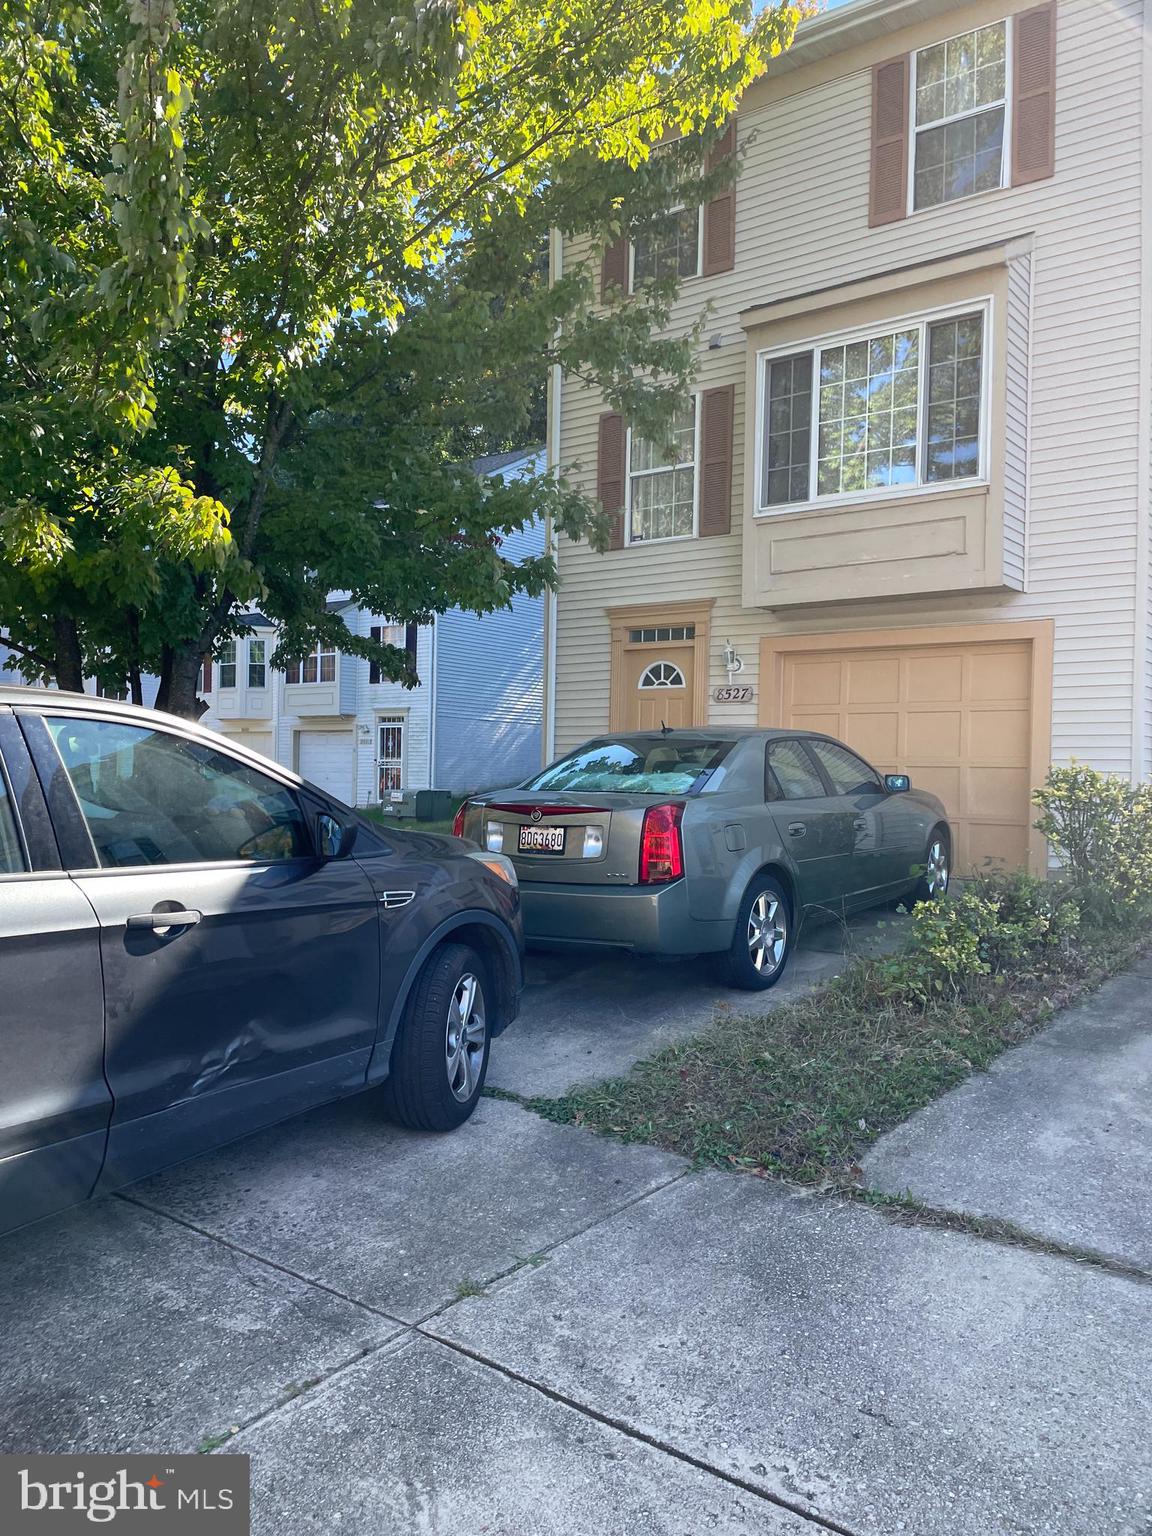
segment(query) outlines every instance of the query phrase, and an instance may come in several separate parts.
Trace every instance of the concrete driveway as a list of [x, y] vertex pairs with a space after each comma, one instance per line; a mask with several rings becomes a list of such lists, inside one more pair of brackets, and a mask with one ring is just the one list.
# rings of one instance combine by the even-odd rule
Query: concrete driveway
[[[461, 1133], [440, 1139], [388, 1128], [369, 1095], [298, 1119], [145, 1182], [115, 1198], [0, 1241], [0, 1450], [208, 1450], [252, 1456], [257, 1532], [541, 1536], [857, 1533], [988, 1536], [1011, 1532], [1146, 1536], [1152, 1516], [1147, 1384], [1152, 1378], [1152, 1284], [1128, 1272], [957, 1232], [897, 1224], [884, 1214], [744, 1176], [693, 1173], [680, 1158], [545, 1122], [516, 1103], [488, 1097]], [[633, 976], [634, 1006], [594, 1024], [608, 977], [561, 959], [555, 991], [495, 1048], [504, 1082], [566, 1087], [689, 1025], [693, 1008], [709, 1009], [708, 984], [688, 970]], [[1098, 1062], [1132, 1036], [1103, 1022], [1082, 1057]], [[585, 1043], [541, 1055], [566, 1018]], [[1143, 1191], [1144, 1174], [1116, 1163], [1108, 1173]], [[664, 988], [645, 1028], [634, 1018]]]

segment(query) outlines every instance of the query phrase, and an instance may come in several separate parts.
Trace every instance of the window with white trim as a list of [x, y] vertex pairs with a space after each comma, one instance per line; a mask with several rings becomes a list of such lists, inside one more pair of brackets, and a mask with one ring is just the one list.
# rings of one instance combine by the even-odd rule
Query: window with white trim
[[761, 510], [823, 498], [974, 478], [981, 474], [985, 314], [983, 308], [956, 315], [930, 318], [876, 330], [762, 361]]
[[285, 681], [290, 684], [299, 683], [334, 682], [336, 673], [336, 651], [320, 645], [300, 662], [290, 662], [285, 669]]
[[1004, 186], [1007, 180], [1009, 28], [1003, 20], [919, 50], [913, 55], [912, 98], [913, 128], [911, 206], [914, 211]]
[[673, 423], [668, 445], [651, 442], [629, 431], [628, 541], [632, 543], [694, 536], [696, 524], [696, 404], [694, 396], [686, 409], [680, 412]]
[[266, 641], [261, 638], [253, 638], [248, 641], [248, 688], [262, 688], [266, 686]]
[[651, 664], [640, 677], [638, 684], [639, 689], [664, 688], [682, 688], [686, 686], [684, 674], [678, 666], [671, 662], [659, 661]]
[[660, 216], [646, 231], [636, 236], [632, 248], [632, 289], [650, 282], [671, 278], [681, 279], [698, 276], [701, 270], [701, 245], [702, 229], [701, 206], [694, 205], [689, 207], [677, 207]]
[[237, 672], [237, 648], [235, 639], [226, 640], [221, 646], [218, 655], [218, 683], [220, 688], [232, 688], [236, 686]]

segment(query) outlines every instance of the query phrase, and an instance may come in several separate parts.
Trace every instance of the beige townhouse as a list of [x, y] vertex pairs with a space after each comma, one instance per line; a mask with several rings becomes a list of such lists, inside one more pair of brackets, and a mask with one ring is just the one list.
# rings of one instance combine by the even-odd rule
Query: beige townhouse
[[713, 723], [785, 725], [826, 731], [943, 796], [958, 830], [958, 864], [1041, 859], [1028, 796], [1050, 761], [1075, 757], [1114, 772], [1144, 777], [1150, 767], [1149, 548], [1152, 358], [1152, 199], [1148, 196], [1151, 60], [1143, 0], [1064, 0], [1016, 9], [1006, 0], [856, 0], [802, 25], [793, 49], [745, 97], [733, 129], [747, 156], [735, 189], [705, 208], [678, 210], [642, 248], [605, 251], [602, 281], [627, 285], [671, 264], [684, 276], [675, 323], [710, 309], [696, 392], [680, 423], [675, 461], [641, 441], [583, 385], [553, 379], [550, 453], [619, 512], [610, 552], [563, 541], [552, 623], [548, 708], [549, 743], [560, 751], [606, 728]]

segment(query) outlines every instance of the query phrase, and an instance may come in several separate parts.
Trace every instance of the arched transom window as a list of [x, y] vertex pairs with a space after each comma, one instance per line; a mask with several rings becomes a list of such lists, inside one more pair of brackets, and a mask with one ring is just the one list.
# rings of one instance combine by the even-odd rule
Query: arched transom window
[[678, 666], [668, 661], [657, 661], [648, 666], [640, 678], [638, 685], [639, 689], [660, 688], [682, 688], [686, 686], [684, 674]]

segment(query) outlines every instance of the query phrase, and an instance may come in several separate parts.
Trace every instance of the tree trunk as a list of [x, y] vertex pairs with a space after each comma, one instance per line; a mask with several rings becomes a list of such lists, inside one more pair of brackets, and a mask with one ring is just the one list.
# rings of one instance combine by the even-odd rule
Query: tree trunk
[[65, 616], [58, 616], [54, 621], [54, 673], [58, 687], [65, 691], [84, 692], [83, 662], [78, 630], [75, 621]]
[[166, 650], [155, 708], [196, 722], [207, 707], [197, 696], [197, 683], [201, 666], [201, 657], [198, 650], [190, 646], [175, 650]]

